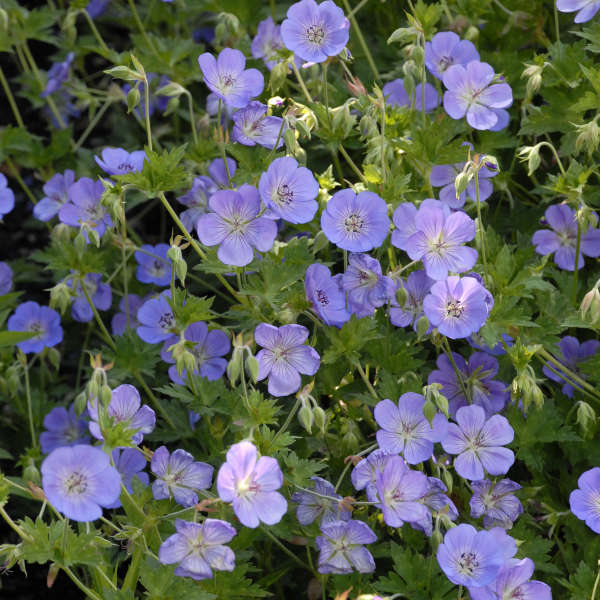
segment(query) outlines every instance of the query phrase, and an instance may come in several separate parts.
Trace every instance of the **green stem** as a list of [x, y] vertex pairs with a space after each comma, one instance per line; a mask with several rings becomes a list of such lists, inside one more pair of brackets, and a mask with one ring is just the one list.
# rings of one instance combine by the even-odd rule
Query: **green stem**
[[565, 365], [559, 361], [551, 354], [543, 348], [536, 353], [554, 365], [571, 379], [590, 392], [595, 398], [600, 399], [600, 394], [596, 392], [595, 388], [581, 378]]
[[353, 161], [341, 143], [337, 146], [340, 152], [354, 172], [365, 185], [368, 185], [368, 181], [366, 179], [363, 174]]
[[189, 115], [194, 143], [196, 146], [198, 143], [198, 137], [194, 112], [193, 107], [193, 101], [191, 93], [186, 90], [186, 94], [188, 101]]
[[265, 527], [262, 527], [262, 531], [286, 554], [291, 558], [298, 564], [303, 568], [311, 571], [310, 567], [305, 562], [300, 559], [292, 552], [275, 536]]
[[136, 8], [134, 0], [128, 0], [129, 5], [133, 16], [137, 26], [144, 39], [154, 54], [159, 57], [158, 53], [153, 43], [149, 37], [140, 18]]
[[479, 188], [478, 170], [475, 170], [474, 179], [475, 183], [477, 215], [479, 228], [479, 239], [485, 278], [487, 279], [488, 270], [487, 269], [487, 260], [486, 256], [485, 243], [484, 228], [481, 213], [481, 206]]
[[32, 447], [37, 447], [37, 442], [34, 425], [31, 396], [29, 376], [29, 366], [25, 357], [24, 362], [24, 367], [25, 385], [27, 406], [29, 427], [32, 445]]
[[7, 80], [6, 79], [3, 71], [0, 65], [0, 82], [4, 90], [16, 120], [19, 127], [25, 128], [23, 120]]
[[[34, 58], [25, 40], [22, 45], [22, 49], [30, 65], [36, 79], [41, 88], [44, 88], [43, 82], [38, 69]], [[45, 99], [59, 126], [63, 129], [67, 127], [50, 94]]]
[[293, 60], [290, 64], [298, 81], [302, 91], [306, 99], [310, 103], [314, 102], [306, 86], [302, 76], [295, 63]]
[[[600, 570], [599, 568], [594, 584], [592, 591], [592, 594], [590, 600], [595, 600], [596, 593], [600, 582]], [[600, 560], [598, 563], [599, 567], [600, 565]]]
[[84, 279], [82, 277], [81, 282], [81, 288], [86, 299], [94, 315], [95, 320], [98, 326], [102, 332], [104, 336], [106, 341], [113, 351], [117, 352], [117, 347], [114, 341], [105, 326], [102, 319], [99, 314], [89, 295], [89, 293], [85, 285]]
[[381, 166], [382, 182], [385, 187], [387, 180], [386, 158], [385, 151], [385, 136], [386, 114], [386, 108], [385, 101], [382, 101], [381, 110], [381, 145], [380, 149], [381, 157]]
[[356, 361], [354, 364], [358, 371], [369, 392], [374, 399], [378, 401], [379, 399], [377, 394], [371, 383], [368, 378], [359, 361]]
[[352, 465], [352, 463], [350, 460], [345, 464], [344, 468], [337, 481], [334, 489], [336, 493], [337, 492], [343, 480], [349, 469]]
[[581, 223], [579, 218], [577, 218], [577, 227], [576, 248], [575, 263], [574, 267], [573, 282], [573, 302], [574, 306], [577, 306], [577, 292], [578, 280], [579, 258], [581, 243]]
[[88, 125], [75, 144], [73, 151], [75, 154], [78, 150], [98, 123], [106, 111], [110, 106], [114, 100], [109, 97], [96, 113]]
[[[184, 235], [184, 236], [201, 259], [206, 260], [206, 255], [183, 224], [166, 198], [163, 192], [160, 192], [159, 197], [162, 203], [171, 217]], [[237, 301], [246, 306], [248, 303], [247, 299], [243, 296], [239, 295], [235, 290], [223, 276], [219, 274], [215, 274], [217, 278], [228, 291]]]
[[228, 163], [225, 148], [225, 144], [223, 138], [221, 127], [222, 101], [219, 97], [218, 103], [217, 120], [217, 131], [218, 133], [217, 140], [227, 177], [229, 187], [233, 187]]
[[463, 374], [458, 367], [454, 359], [447, 337], [443, 335], [442, 347], [448, 358], [455, 372], [456, 377], [465, 397], [466, 401], [470, 404], [473, 403], [469, 393], [465, 383], [463, 379]]
[[0, 514], [11, 528], [18, 535], [24, 540], [30, 542], [35, 541], [23, 531], [12, 519], [4, 509], [2, 505], [0, 505]]
[[61, 567], [67, 575], [73, 582], [85, 595], [93, 600], [102, 600], [99, 596], [85, 585], [75, 574], [69, 567], [65, 566], [61, 566]]
[[85, 8], [80, 10], [84, 15], [93, 34], [105, 54], [110, 54], [110, 50], [104, 41], [95, 24], [93, 20]]
[[550, 148], [556, 160], [560, 170], [563, 177], [566, 177], [566, 172], [563, 165], [558, 153], [552, 143], [546, 141], [542, 141], [539, 145], [540, 147], [543, 146]]
[[281, 427], [275, 435], [273, 439], [273, 444], [277, 438], [286, 431], [294, 417], [300, 406], [302, 402], [300, 398], [297, 398], [295, 403]]
[[140, 544], [136, 544], [134, 551], [133, 550], [131, 561], [129, 566], [121, 589], [124, 593], [128, 590], [134, 591], [138, 580], [140, 567], [143, 556], [143, 549]]
[[147, 135], [148, 146], [150, 151], [153, 149], [152, 140], [151, 126], [150, 121], [150, 106], [149, 85], [149, 81], [145, 75], [145, 84], [144, 88], [145, 102], [145, 124]]
[[150, 399], [152, 403], [159, 413], [172, 429], [176, 430], [177, 428], [174, 423], [169, 416], [165, 409], [149, 387], [144, 380], [140, 372], [137, 369], [132, 372], [135, 378]]
[[24, 192], [32, 203], [35, 205], [38, 201], [33, 194], [30, 189], [21, 177], [18, 170], [10, 158], [6, 157], [5, 159], [7, 164], [10, 169], [12, 174], [15, 178]]
[[355, 32], [361, 47], [365, 55], [371, 69], [376, 80], [380, 81], [380, 76], [379, 74], [372, 56], [355, 16], [350, 7], [348, 0], [343, 0], [345, 8], [351, 23], [353, 31]]
[[369, 0], [361, 0], [348, 14], [348, 18], [349, 18], [359, 12], [360, 10]]

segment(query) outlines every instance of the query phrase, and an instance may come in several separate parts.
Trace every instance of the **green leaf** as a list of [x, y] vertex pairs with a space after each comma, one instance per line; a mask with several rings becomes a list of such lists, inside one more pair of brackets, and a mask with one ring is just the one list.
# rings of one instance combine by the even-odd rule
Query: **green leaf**
[[188, 183], [188, 176], [182, 164], [186, 149], [186, 144], [170, 149], [158, 152], [145, 149], [147, 158], [144, 162], [142, 171], [115, 176], [114, 179], [123, 184], [129, 184], [136, 187], [145, 193], [150, 198], [158, 196], [162, 192], [174, 191], [183, 187]]
[[5, 347], [12, 346], [32, 338], [38, 334], [35, 332], [5, 331], [0, 331], [0, 348]]
[[350, 320], [344, 324], [342, 328], [338, 330], [329, 329], [328, 334], [331, 341], [331, 345], [325, 352], [322, 357], [322, 364], [328, 364], [335, 363], [342, 357], [347, 359], [351, 364], [360, 358], [359, 351], [367, 344], [373, 340], [380, 338], [381, 334], [376, 331], [377, 325], [375, 319], [359, 319], [353, 314]]

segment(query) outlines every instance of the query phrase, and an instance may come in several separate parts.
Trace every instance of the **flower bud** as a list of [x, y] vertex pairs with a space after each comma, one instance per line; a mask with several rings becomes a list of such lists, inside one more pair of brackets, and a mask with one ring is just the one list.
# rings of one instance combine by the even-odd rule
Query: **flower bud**
[[86, 248], [87, 242], [83, 233], [84, 232], [80, 230], [77, 234], [74, 239], [74, 246], [77, 254], [81, 256]]
[[594, 410], [587, 402], [583, 401], [579, 401], [577, 411], [577, 417], [576, 422], [580, 425], [584, 435], [590, 433], [592, 428], [596, 421], [596, 414]]
[[301, 424], [308, 433], [311, 434], [313, 423], [314, 425], [314, 417], [313, 412], [309, 404], [303, 402], [301, 407], [298, 413], [298, 418]]
[[319, 429], [324, 436], [327, 422], [327, 416], [325, 411], [319, 406], [315, 405], [313, 408], [313, 414], [315, 426]]
[[270, 75], [269, 82], [269, 87], [271, 94], [275, 94], [282, 89], [288, 76], [289, 70], [289, 63], [285, 61], [274, 65]]
[[461, 194], [465, 191], [469, 183], [471, 178], [468, 174], [463, 171], [456, 176], [454, 185], [457, 199], [459, 198]]
[[173, 243], [167, 252], [167, 256], [172, 262], [175, 269], [175, 273], [183, 285], [187, 274], [187, 264], [185, 260], [182, 255], [181, 248]]
[[600, 319], [600, 292], [597, 287], [595, 287], [585, 295], [580, 307], [581, 314], [584, 319], [587, 317], [588, 321], [595, 325]]
[[397, 302], [400, 307], [404, 307], [408, 299], [408, 293], [404, 286], [400, 286], [396, 291], [395, 294], [395, 298]]
[[541, 163], [541, 159], [539, 154], [541, 146], [541, 144], [537, 144], [536, 146], [525, 146], [520, 149], [518, 153], [519, 159], [523, 162], [527, 162], [528, 166], [528, 175], [531, 176], [537, 169]]
[[418, 319], [417, 324], [417, 335], [419, 339], [426, 335], [430, 327], [430, 323], [427, 317], [424, 315]]
[[53, 348], [45, 348], [44, 351], [45, 356], [47, 357], [50, 363], [54, 368], [57, 372], [59, 370], [61, 357], [60, 352], [56, 348], [52, 347]]
[[437, 413], [437, 408], [431, 400], [427, 399], [423, 407], [423, 413], [425, 417], [431, 426], [433, 424], [433, 420]]
[[74, 407], [75, 413], [79, 416], [83, 413], [87, 406], [87, 397], [85, 392], [80, 392], [76, 397], [74, 401]]
[[63, 223], [57, 223], [53, 228], [51, 234], [53, 241], [64, 242], [71, 243], [71, 232], [73, 231], [71, 227]]
[[480, 32], [478, 27], [472, 25], [468, 27], [468, 28], [464, 35], [464, 39], [468, 40], [472, 42], [476, 42], [478, 40]]
[[50, 307], [58, 310], [62, 315], [71, 303], [72, 295], [71, 297], [72, 290], [63, 281], [50, 288]]
[[56, 563], [51, 563], [48, 572], [46, 582], [47, 588], [51, 588], [55, 582], [56, 578], [60, 571], [60, 566]]
[[9, 20], [7, 11], [4, 9], [0, 8], [0, 33], [5, 33], [8, 31], [9, 27]]
[[231, 358], [228, 364], [227, 369], [227, 375], [232, 385], [236, 385], [238, 379], [239, 379], [241, 372], [243, 356], [243, 349], [238, 347], [234, 347]]
[[23, 470], [23, 478], [25, 482], [31, 482], [35, 484], [41, 484], [41, 475], [39, 469], [37, 468], [33, 459], [27, 459], [27, 464]]
[[138, 106], [140, 102], [140, 94], [139, 90], [136, 86], [131, 88], [127, 94], [127, 106], [128, 108], [127, 112], [128, 114], [132, 112], [134, 108]]
[[445, 485], [446, 485], [448, 492], [448, 493], [452, 493], [453, 487], [453, 478], [450, 472], [446, 469], [444, 469], [442, 475], [442, 480]]
[[575, 145], [577, 152], [586, 151], [589, 158], [597, 148], [600, 142], [600, 128], [597, 124], [597, 118], [595, 118], [591, 121], [583, 125], [574, 125], [579, 133], [578, 137], [576, 138]]
[[251, 354], [245, 358], [245, 368], [246, 372], [250, 378], [253, 383], [256, 383], [258, 377], [259, 371], [259, 364], [258, 360]]

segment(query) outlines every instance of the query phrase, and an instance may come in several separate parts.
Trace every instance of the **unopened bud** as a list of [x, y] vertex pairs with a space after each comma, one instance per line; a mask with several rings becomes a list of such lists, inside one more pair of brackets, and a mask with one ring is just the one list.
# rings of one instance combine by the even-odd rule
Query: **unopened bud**
[[585, 150], [590, 157], [597, 148], [600, 142], [600, 128], [597, 124], [597, 118], [594, 118], [593, 120], [583, 125], [574, 125], [579, 134], [575, 142], [575, 147], [578, 152]]
[[396, 290], [395, 294], [395, 298], [397, 302], [400, 307], [404, 307], [408, 299], [408, 293], [404, 286], [402, 285]]
[[326, 426], [327, 420], [326, 412], [319, 406], [314, 406], [313, 410], [313, 414], [315, 426], [319, 429], [322, 434], [324, 434]]
[[25, 482], [31, 482], [36, 485], [41, 483], [41, 476], [39, 470], [32, 459], [30, 459], [25, 467], [23, 471], [23, 478]]
[[430, 323], [427, 317], [424, 315], [418, 319], [417, 324], [417, 333], [419, 339], [425, 336], [429, 330], [430, 326]]
[[464, 172], [460, 172], [455, 179], [454, 185], [455, 189], [456, 197], [458, 199], [462, 193], [466, 190], [471, 178], [468, 174]]
[[87, 244], [83, 231], [80, 230], [77, 234], [74, 239], [74, 246], [78, 255], [83, 254]]
[[71, 296], [72, 291], [66, 283], [61, 282], [50, 288], [50, 307], [58, 310], [62, 315], [71, 303], [72, 295]]
[[46, 581], [47, 587], [50, 588], [52, 587], [60, 570], [60, 566], [56, 563], [52, 563], [49, 568]]
[[171, 260], [177, 276], [183, 285], [187, 274], [187, 263], [183, 258], [181, 248], [175, 245], [171, 245], [171, 246], [167, 252], [167, 257]]
[[313, 412], [311, 408], [308, 404], [303, 403], [303, 404], [298, 413], [298, 418], [301, 424], [308, 433], [311, 434], [314, 421], [314, 417]]
[[464, 39], [468, 40], [472, 42], [476, 42], [478, 40], [480, 32], [478, 27], [472, 25], [468, 27], [468, 28], [464, 35]]
[[541, 144], [537, 144], [536, 146], [524, 146], [519, 150], [518, 155], [519, 159], [523, 162], [527, 162], [528, 168], [528, 175], [530, 176], [536, 171], [539, 166], [541, 162], [540, 153]]
[[583, 319], [587, 318], [592, 324], [596, 324], [600, 319], [600, 292], [597, 287], [595, 287], [585, 295], [581, 304], [580, 309]]
[[8, 31], [9, 27], [9, 20], [7, 11], [1, 8], [0, 9], [0, 33], [5, 33]]
[[227, 375], [232, 385], [236, 385], [238, 379], [239, 379], [241, 372], [243, 356], [243, 349], [235, 347], [234, 348], [232, 355], [227, 367]]
[[140, 102], [140, 93], [136, 85], [130, 89], [127, 95], [127, 103], [128, 111], [127, 109], [128, 114], [132, 112], [134, 108], [138, 106]]
[[258, 377], [259, 369], [259, 363], [257, 359], [252, 355], [246, 356], [245, 364], [245, 368], [246, 372], [250, 378], [253, 383], [256, 383]]
[[580, 400], [577, 410], [577, 422], [581, 427], [584, 434], [588, 434], [596, 421], [596, 414], [593, 408], [586, 402]]
[[85, 392], [81, 392], [81, 393], [77, 395], [74, 401], [74, 407], [75, 413], [79, 416], [83, 413], [87, 406], [87, 397]]

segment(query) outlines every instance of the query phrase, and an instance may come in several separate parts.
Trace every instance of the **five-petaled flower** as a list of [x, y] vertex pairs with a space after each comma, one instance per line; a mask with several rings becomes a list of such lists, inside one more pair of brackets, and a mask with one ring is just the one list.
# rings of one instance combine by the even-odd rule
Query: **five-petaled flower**
[[258, 458], [257, 448], [250, 442], [244, 441], [233, 445], [227, 452], [226, 461], [220, 468], [217, 478], [217, 488], [220, 499], [226, 502], [232, 502], [234, 512], [242, 524], [251, 528], [257, 528], [260, 522], [270, 525], [276, 524], [280, 521], [287, 510], [287, 503], [284, 497], [276, 491], [283, 485], [283, 475], [275, 458], [264, 456]]
[[314, 348], [305, 344], [309, 333], [306, 327], [295, 324], [286, 325], [278, 327], [265, 323], [261, 323], [256, 327], [254, 336], [256, 343], [263, 348], [256, 355], [259, 365], [258, 382], [268, 377], [268, 392], [274, 396], [285, 396], [300, 390], [301, 380], [300, 374], [314, 375], [320, 367], [320, 357]]

